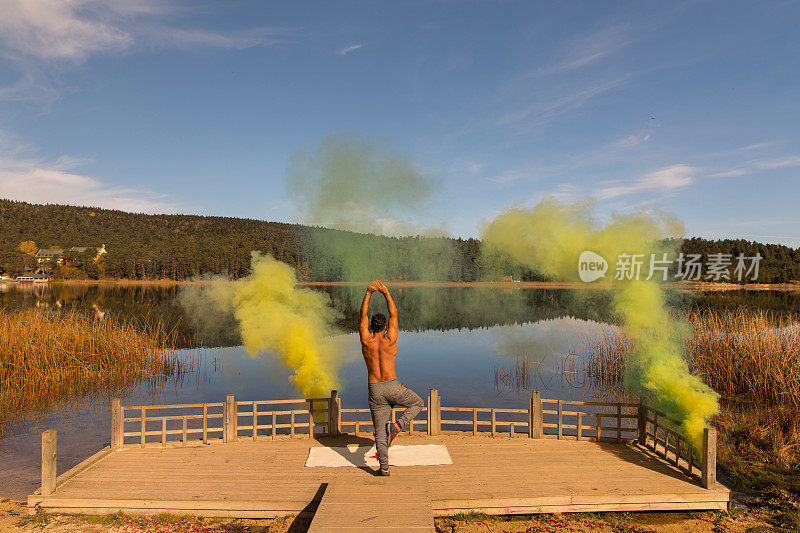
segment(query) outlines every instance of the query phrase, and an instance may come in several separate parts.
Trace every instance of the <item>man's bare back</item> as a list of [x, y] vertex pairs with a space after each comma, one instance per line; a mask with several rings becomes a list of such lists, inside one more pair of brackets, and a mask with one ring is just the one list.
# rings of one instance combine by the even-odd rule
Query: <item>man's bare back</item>
[[[362, 303], [360, 326], [360, 337], [363, 355], [368, 373], [368, 381], [372, 383], [385, 381], [397, 378], [395, 367], [397, 355], [398, 320], [396, 306], [387, 288], [381, 282], [376, 280], [369, 287]], [[381, 328], [380, 318], [384, 316], [380, 314], [373, 315], [372, 322], [368, 317], [369, 303], [371, 296], [374, 291], [381, 292], [386, 298], [390, 315], [388, 321]]]
[[[408, 424], [424, 407], [424, 403], [418, 395], [397, 379], [395, 364], [397, 357], [397, 341], [399, 329], [396, 305], [385, 285], [376, 279], [369, 285], [362, 303], [360, 319], [360, 336], [363, 355], [368, 373], [369, 402], [375, 436], [376, 452], [380, 468], [378, 474], [384, 476], [389, 476], [389, 455], [388, 450], [395, 436], [406, 428]], [[370, 298], [374, 291], [382, 292], [387, 301], [389, 316], [388, 320], [380, 312], [368, 318]], [[393, 421], [393, 410], [398, 404], [407, 408], [397, 420]]]

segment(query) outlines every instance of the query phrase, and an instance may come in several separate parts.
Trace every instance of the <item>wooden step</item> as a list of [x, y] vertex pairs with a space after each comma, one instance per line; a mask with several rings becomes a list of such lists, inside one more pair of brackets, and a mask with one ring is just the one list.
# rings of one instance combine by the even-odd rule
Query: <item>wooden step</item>
[[407, 531], [414, 533], [431, 532], [435, 531], [429, 486], [427, 482], [409, 482], [396, 479], [375, 477], [361, 480], [339, 480], [328, 484], [308, 531], [310, 533], [340, 533], [348, 531], [375, 531], [383, 533]]

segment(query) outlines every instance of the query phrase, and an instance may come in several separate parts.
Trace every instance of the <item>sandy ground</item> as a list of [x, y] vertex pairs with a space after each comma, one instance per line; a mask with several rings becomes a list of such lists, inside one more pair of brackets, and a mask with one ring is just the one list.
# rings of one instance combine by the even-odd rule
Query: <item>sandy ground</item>
[[[436, 518], [436, 531], [442, 533], [592, 532], [607, 533], [719, 533], [758, 533], [778, 530], [768, 524], [769, 512], [752, 509], [738, 509], [724, 512], [675, 513], [617, 513], [566, 515], [547, 515], [512, 517], [492, 517], [483, 515], [449, 518]], [[186, 516], [165, 516], [150, 518], [114, 515], [103, 517], [89, 517], [58, 515], [44, 515], [27, 518], [27, 506], [21, 502], [0, 499], [0, 532], [16, 533], [48, 532], [53, 533], [152, 533], [171, 532], [292, 533], [306, 532], [309, 520], [287, 517], [271, 520], [204, 519]]]

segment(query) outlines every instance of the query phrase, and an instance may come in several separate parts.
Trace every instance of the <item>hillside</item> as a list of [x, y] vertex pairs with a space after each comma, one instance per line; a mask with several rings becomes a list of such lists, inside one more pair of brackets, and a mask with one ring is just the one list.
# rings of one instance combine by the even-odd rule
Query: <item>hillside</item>
[[[480, 242], [474, 239], [459, 239], [407, 237], [399, 238], [360, 234], [302, 225], [237, 218], [190, 215], [150, 215], [95, 208], [60, 205], [41, 205], [0, 199], [0, 273], [16, 275], [36, 267], [34, 256], [19, 251], [21, 242], [32, 241], [37, 248], [106, 245], [107, 253], [98, 264], [83, 255], [66, 256], [66, 266], [49, 272], [54, 277], [101, 277], [135, 279], [169, 278], [179, 280], [205, 273], [224, 274], [240, 277], [248, 273], [251, 250], [263, 251], [297, 268], [303, 279], [322, 281], [362, 277], [357, 265], [380, 263], [381, 275], [391, 279], [410, 279], [472, 281], [512, 274], [517, 279], [544, 279], [529, 271], [513, 264], [507, 258], [481, 257]], [[711, 240], [692, 238], [682, 242], [683, 253], [704, 254], [721, 253], [750, 256], [762, 254], [758, 280], [763, 283], [784, 283], [800, 278], [800, 250], [774, 244], [764, 244], [743, 240]], [[343, 260], [342, 250], [348, 251]]]
[[[473, 264], [478, 252], [478, 242], [473, 240], [398, 238], [358, 234], [330, 229], [248, 219], [189, 215], [153, 215], [128, 213], [123, 211], [61, 205], [40, 205], [0, 199], [0, 271], [15, 275], [33, 267], [36, 263], [33, 257], [20, 251], [20, 243], [32, 240], [37, 248], [59, 247], [65, 250], [73, 246], [106, 246], [107, 252], [101, 263], [101, 272], [90, 272], [88, 276], [132, 279], [165, 278], [180, 280], [205, 273], [228, 274], [236, 278], [248, 274], [251, 250], [258, 250], [296, 267], [304, 279], [325, 280], [340, 276], [336, 257], [322, 257], [318, 243], [342, 242], [362, 250], [391, 250], [399, 257], [410, 257], [428, 242], [437, 241], [458, 255], [456, 272], [440, 272], [441, 279], [475, 279], [477, 271], [464, 270], [463, 265]], [[412, 279], [413, 265], [399, 263], [393, 273], [396, 279]]]

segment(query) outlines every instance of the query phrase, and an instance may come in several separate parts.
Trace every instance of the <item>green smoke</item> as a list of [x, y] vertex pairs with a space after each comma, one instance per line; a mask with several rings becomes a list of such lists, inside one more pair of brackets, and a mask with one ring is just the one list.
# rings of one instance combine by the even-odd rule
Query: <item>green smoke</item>
[[354, 133], [327, 136], [318, 145], [298, 151], [292, 158], [287, 173], [287, 193], [294, 201], [306, 224], [324, 226], [331, 230], [313, 232], [311, 257], [316, 267], [311, 269], [327, 280], [368, 282], [373, 279], [426, 281], [445, 280], [454, 275], [457, 255], [453, 241], [445, 238], [445, 226], [422, 226], [411, 221], [431, 212], [440, 192], [439, 180], [422, 172], [412, 158]]

